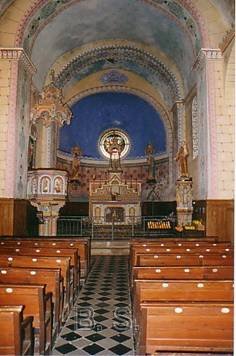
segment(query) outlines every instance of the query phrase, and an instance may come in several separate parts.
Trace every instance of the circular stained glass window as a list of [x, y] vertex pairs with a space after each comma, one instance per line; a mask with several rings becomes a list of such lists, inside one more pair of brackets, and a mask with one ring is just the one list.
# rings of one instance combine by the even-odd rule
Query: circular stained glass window
[[111, 154], [115, 159], [115, 155], [120, 156], [120, 158], [124, 158], [129, 153], [130, 147], [130, 140], [128, 134], [122, 130], [117, 128], [111, 128], [102, 133], [100, 137], [98, 142], [99, 150], [103, 157], [107, 158], [111, 158]]

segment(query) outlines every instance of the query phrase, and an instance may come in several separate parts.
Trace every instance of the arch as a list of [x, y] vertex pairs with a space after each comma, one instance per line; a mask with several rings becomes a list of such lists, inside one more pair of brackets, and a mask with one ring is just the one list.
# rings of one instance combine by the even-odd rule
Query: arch
[[140, 97], [149, 103], [160, 115], [163, 120], [164, 125], [167, 135], [167, 152], [169, 159], [169, 181], [171, 185], [173, 179], [174, 167], [174, 158], [173, 160], [174, 154], [173, 149], [174, 145], [173, 124], [169, 115], [167, 111], [161, 103], [157, 101], [154, 97], [146, 93], [140, 89], [135, 88], [131, 88], [124, 85], [117, 85], [103, 86], [99, 86], [84, 90], [78, 93], [69, 99], [67, 103], [71, 106], [76, 102], [89, 95], [106, 92], [122, 92], [136, 95]]
[[183, 96], [184, 90], [181, 82], [180, 84], [175, 75], [171, 72], [163, 62], [151, 53], [139, 47], [129, 44], [110, 45], [105, 45], [85, 51], [75, 57], [67, 64], [63, 68], [57, 75], [55, 82], [58, 87], [62, 88], [70, 81], [75, 73], [85, 68], [90, 64], [94, 64], [101, 60], [114, 60], [118, 57], [120, 61], [125, 60], [132, 63], [135, 62], [151, 74], [165, 81], [171, 88], [171, 93], [173, 97], [173, 101], [180, 100]]
[[[187, 32], [192, 36], [192, 42], [200, 33], [200, 40], [203, 48], [206, 45], [207, 39], [207, 29], [204, 20], [198, 11], [192, 0], [180, 0], [179, 4], [160, 0], [135, 0], [137, 1], [141, 1], [152, 7], [163, 11], [182, 27]], [[59, 1], [53, 3], [48, 0], [36, 0], [28, 9], [17, 30], [15, 45], [18, 46], [22, 46], [25, 31], [28, 25], [29, 27], [29, 32], [35, 32], [36, 36], [38, 32], [40, 32], [47, 23], [51, 21], [53, 17], [57, 16], [58, 14], [72, 5], [83, 0], [73, 0], [65, 2]], [[41, 18], [37, 13], [41, 10], [44, 10], [45, 18], [44, 22], [40, 24]], [[33, 20], [29, 23], [30, 18], [34, 17]], [[180, 16], [184, 14], [186, 16]]]

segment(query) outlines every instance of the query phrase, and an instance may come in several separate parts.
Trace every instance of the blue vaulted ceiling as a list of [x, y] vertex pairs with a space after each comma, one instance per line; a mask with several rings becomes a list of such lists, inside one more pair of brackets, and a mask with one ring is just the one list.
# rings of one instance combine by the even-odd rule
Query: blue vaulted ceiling
[[[27, 50], [33, 43], [32, 54], [32, 59], [38, 70], [34, 78], [34, 82], [37, 87], [41, 87], [45, 79], [45, 75], [56, 59], [66, 52], [90, 43], [109, 40], [121, 40], [123, 39], [140, 43], [144, 43], [148, 46], [159, 49], [174, 61], [182, 74], [187, 76], [191, 71], [191, 67], [195, 57], [199, 50], [201, 41], [197, 26], [189, 13], [174, 1], [164, 1], [157, 0], [152, 2], [156, 5], [152, 7], [149, 2], [129, 0], [89, 0], [87, 1], [79, 1], [73, 2], [61, 12], [60, 12], [44, 27], [35, 40], [33, 35], [40, 26], [42, 22], [55, 13], [56, 13], [61, 1], [50, 2], [47, 7], [42, 9], [35, 19], [32, 20], [28, 30], [28, 35], [25, 39], [24, 46]], [[45, 48], [47, 52], [47, 60], [45, 60]]]
[[149, 142], [154, 145], [156, 154], [166, 152], [166, 134], [164, 124], [158, 112], [148, 103], [136, 95], [124, 93], [99, 93], [83, 98], [72, 106], [73, 118], [69, 126], [65, 126], [60, 129], [60, 139], [59, 150], [70, 153], [73, 146], [78, 145], [81, 147], [84, 157], [90, 157], [96, 159], [102, 159], [98, 149], [98, 141], [101, 133], [107, 129], [116, 127], [124, 130], [129, 135], [131, 142], [131, 149], [127, 158], [135, 158], [144, 156], [145, 147]]

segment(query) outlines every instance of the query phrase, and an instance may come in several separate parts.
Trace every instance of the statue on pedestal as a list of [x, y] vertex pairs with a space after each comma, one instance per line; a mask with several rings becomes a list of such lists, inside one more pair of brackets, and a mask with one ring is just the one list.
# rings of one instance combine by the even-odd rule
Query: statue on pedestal
[[149, 143], [146, 147], [145, 149], [145, 153], [147, 157], [148, 169], [148, 175], [147, 182], [151, 183], [155, 183], [156, 182], [155, 175], [155, 170], [154, 151], [154, 147], [153, 145]]
[[123, 142], [121, 137], [115, 135], [105, 140], [104, 145], [106, 150], [109, 154], [110, 158], [109, 159], [109, 170], [115, 172], [121, 171], [121, 164], [120, 160], [121, 154], [124, 148], [124, 142]]
[[192, 205], [193, 194], [192, 185], [192, 178], [189, 176], [187, 159], [189, 155], [188, 147], [185, 141], [183, 141], [176, 155], [175, 159], [178, 163], [179, 169], [179, 177], [176, 183], [176, 194], [177, 212], [177, 216], [178, 226], [182, 226], [191, 225], [192, 221], [193, 206]]
[[72, 152], [73, 156], [72, 165], [70, 175], [70, 181], [78, 181], [79, 183], [80, 177], [80, 164], [81, 150], [79, 146], [76, 146], [72, 148]]
[[185, 141], [183, 141], [183, 142], [179, 149], [175, 158], [179, 165], [179, 169], [180, 177], [189, 177], [188, 170], [187, 158], [189, 154], [187, 145]]

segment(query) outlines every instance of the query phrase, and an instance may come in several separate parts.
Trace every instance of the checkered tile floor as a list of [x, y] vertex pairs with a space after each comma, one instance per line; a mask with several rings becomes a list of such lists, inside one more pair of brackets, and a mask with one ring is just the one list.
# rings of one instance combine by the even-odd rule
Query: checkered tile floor
[[55, 355], [67, 354], [80, 356], [85, 355], [101, 355], [105, 356], [116, 355], [135, 355], [134, 351], [132, 327], [131, 308], [129, 290], [128, 265], [128, 256], [94, 256], [92, 268], [87, 280], [80, 293], [77, 301], [55, 344], [52, 354]]

